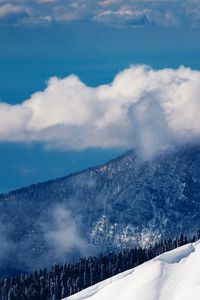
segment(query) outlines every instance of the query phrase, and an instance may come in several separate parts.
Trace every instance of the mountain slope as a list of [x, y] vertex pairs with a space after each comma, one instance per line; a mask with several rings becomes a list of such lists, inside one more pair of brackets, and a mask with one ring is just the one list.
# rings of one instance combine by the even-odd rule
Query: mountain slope
[[142, 265], [113, 277], [93, 286], [65, 299], [68, 300], [109, 300], [111, 299], [120, 300], [187, 300], [193, 299], [194, 300], [198, 300], [200, 292], [200, 243], [199, 241], [195, 243], [186, 245], [174, 250], [165, 253]]
[[182, 232], [189, 234], [193, 233], [200, 228], [200, 146], [192, 146], [161, 154], [150, 161], [143, 161], [136, 155], [135, 151], [130, 151], [100, 167], [92, 168], [76, 174], [41, 184], [35, 185], [0, 196], [0, 220], [1, 244], [0, 257], [1, 273], [4, 268], [8, 269], [14, 265], [17, 270], [34, 270], [46, 265], [50, 265], [54, 262], [63, 261], [66, 257], [70, 259], [75, 256], [87, 255], [116, 250], [138, 244], [145, 246], [156, 241], [161, 238], [178, 235]]

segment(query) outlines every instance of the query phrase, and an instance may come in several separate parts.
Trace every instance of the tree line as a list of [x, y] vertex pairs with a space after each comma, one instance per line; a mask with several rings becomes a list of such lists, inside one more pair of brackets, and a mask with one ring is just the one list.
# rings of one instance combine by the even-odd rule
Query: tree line
[[178, 238], [165, 240], [155, 244], [156, 245], [146, 248], [140, 248], [142, 247], [124, 250], [118, 253], [111, 253], [107, 255], [96, 257], [81, 258], [76, 263], [72, 264], [65, 263], [63, 264], [55, 264], [49, 271], [45, 268], [30, 274], [22, 274], [21, 276], [14, 278], [8, 278], [0, 281], [0, 300], [59, 300], [76, 293], [84, 289], [108, 278], [122, 272], [135, 267], [165, 252], [194, 241], [200, 239], [200, 230], [198, 233], [191, 238], [189, 238], [183, 234]]

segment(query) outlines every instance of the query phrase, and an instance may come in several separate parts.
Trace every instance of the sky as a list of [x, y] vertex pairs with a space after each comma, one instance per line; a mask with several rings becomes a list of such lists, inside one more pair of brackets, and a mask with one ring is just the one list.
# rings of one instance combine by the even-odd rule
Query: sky
[[172, 1], [162, 0], [158, 1], [110, 0], [101, 1], [87, 0], [21, 0], [9, 1], [0, 0], [0, 167], [0, 193], [35, 183], [66, 175], [104, 162], [131, 148], [137, 148], [144, 157], [151, 157], [159, 149], [199, 138], [200, 126], [198, 119], [199, 104], [200, 58], [200, 2], [194, 0]]

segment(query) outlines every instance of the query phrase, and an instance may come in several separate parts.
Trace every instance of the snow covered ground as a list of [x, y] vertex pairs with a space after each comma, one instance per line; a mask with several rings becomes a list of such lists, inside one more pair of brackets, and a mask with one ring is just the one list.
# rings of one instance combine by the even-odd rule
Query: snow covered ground
[[65, 299], [68, 300], [121, 300], [200, 300], [200, 241], [193, 244], [189, 244], [174, 250], [165, 253], [133, 269], [129, 270], [95, 285]]

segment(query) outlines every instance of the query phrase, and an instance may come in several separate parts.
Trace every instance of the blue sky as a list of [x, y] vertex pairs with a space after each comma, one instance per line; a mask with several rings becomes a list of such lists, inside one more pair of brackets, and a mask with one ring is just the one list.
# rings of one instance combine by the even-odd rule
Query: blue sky
[[[65, 78], [71, 74], [76, 74], [87, 87], [96, 87], [100, 85], [110, 83], [119, 71], [127, 68], [132, 64], [147, 64], [157, 69], [164, 68], [177, 68], [182, 65], [200, 70], [200, 41], [199, 36], [200, 6], [199, 1], [119, 1], [112, 0], [100, 1], [69, 1], [49, 0], [27, 1], [23, 0], [7, 1], [0, 0], [0, 100], [8, 105], [20, 104], [31, 97], [35, 92], [42, 91], [46, 88], [48, 79], [53, 76], [60, 78]], [[65, 175], [86, 167], [99, 164], [129, 149], [129, 145], [124, 145], [96, 147], [86, 143], [85, 147], [53, 147], [45, 144], [44, 140], [29, 141], [8, 139], [1, 138], [0, 151], [1, 162], [0, 177], [0, 193], [26, 185]], [[8, 122], [13, 122], [12, 117]]]

